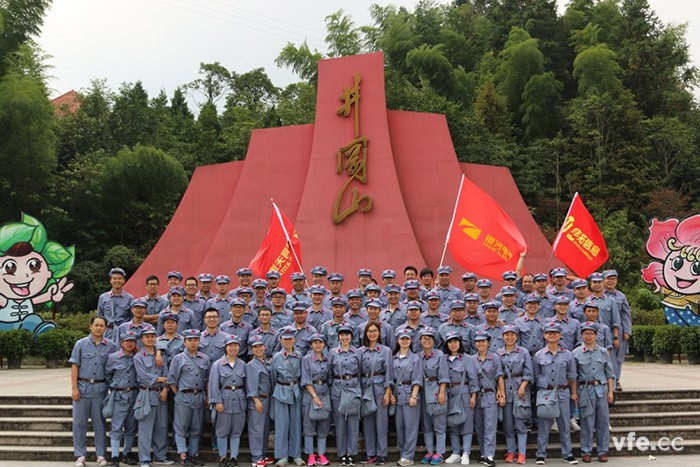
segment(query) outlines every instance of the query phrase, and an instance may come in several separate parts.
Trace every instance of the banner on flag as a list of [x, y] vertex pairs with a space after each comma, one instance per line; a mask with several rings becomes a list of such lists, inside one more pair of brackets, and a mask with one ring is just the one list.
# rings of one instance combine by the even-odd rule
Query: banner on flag
[[564, 222], [553, 244], [554, 255], [567, 265], [577, 275], [584, 278], [596, 270], [608, 260], [608, 253], [605, 241], [595, 221], [583, 203], [577, 191], [574, 197]]
[[272, 202], [273, 207], [269, 229], [258, 251], [249, 266], [258, 277], [264, 277], [268, 271], [278, 271], [280, 275], [280, 286], [287, 291], [291, 290], [291, 272], [302, 272], [301, 251], [299, 237], [292, 224], [279, 209], [276, 204]]
[[448, 236], [447, 243], [451, 254], [460, 265], [468, 270], [500, 281], [502, 272], [509, 269], [515, 270], [521, 254], [526, 251], [526, 243], [518, 228], [497, 202], [470, 180], [463, 176]]

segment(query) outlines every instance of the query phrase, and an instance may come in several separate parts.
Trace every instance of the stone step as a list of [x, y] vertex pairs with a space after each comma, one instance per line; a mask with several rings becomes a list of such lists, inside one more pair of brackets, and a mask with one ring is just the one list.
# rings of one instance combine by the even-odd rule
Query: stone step
[[615, 401], [648, 400], [671, 399], [700, 399], [700, 389], [677, 390], [679, 389], [667, 390], [625, 391], [615, 393]]
[[[43, 446], [39, 449], [31, 446], [24, 446], [0, 445], [0, 461], [9, 460], [70, 462], [75, 460], [72, 447], [66, 446]], [[638, 456], [653, 455], [660, 459], [661, 455], [700, 454], [700, 439], [693, 440], [684, 440], [682, 451], [675, 451], [671, 449], [664, 451], [659, 450], [657, 446], [639, 449], [633, 444], [631, 449], [625, 444], [620, 451], [616, 451], [614, 446], [611, 442], [610, 451], [611, 462], [616, 457], [633, 455]], [[549, 463], [560, 465], [560, 446], [556, 443], [550, 443], [547, 450]], [[219, 455], [207, 448], [202, 448], [199, 456], [206, 462], [216, 462]], [[390, 447], [387, 465], [392, 465], [399, 458], [396, 447]], [[250, 461], [250, 455], [248, 449], [241, 449], [239, 455], [239, 465]], [[536, 445], [529, 443], [527, 447], [527, 456], [531, 465], [534, 461]], [[506, 451], [504, 444], [498, 444], [496, 455], [497, 462], [501, 461]], [[336, 450], [329, 448], [326, 453], [332, 462], [337, 462]], [[88, 462], [94, 462], [94, 447], [88, 446]], [[573, 454], [579, 459], [580, 453], [578, 443], [573, 443]], [[419, 448], [416, 452], [415, 460], [417, 466], [424, 451]], [[473, 461], [478, 459], [479, 455], [478, 448], [474, 447], [471, 457]], [[176, 459], [176, 452], [171, 450], [169, 454], [169, 458]], [[475, 465], [481, 465], [476, 462], [471, 462]]]
[[25, 418], [32, 417], [72, 417], [72, 405], [2, 405], [0, 408], [0, 413], [4, 418], [17, 417], [21, 417]]
[[613, 427], [636, 427], [652, 426], [685, 425], [695, 425], [700, 419], [700, 412], [656, 412], [652, 413], [615, 413], [610, 415], [610, 422]]
[[42, 396], [30, 395], [24, 396], [0, 395], [0, 406], [9, 405], [47, 405], [51, 406], [56, 405], [63, 405], [72, 406], [72, 399], [68, 396]]
[[610, 409], [611, 413], [617, 413], [662, 412], [687, 412], [696, 410], [700, 405], [700, 399], [660, 399], [656, 400], [652, 399], [650, 400], [640, 400], [618, 401]]

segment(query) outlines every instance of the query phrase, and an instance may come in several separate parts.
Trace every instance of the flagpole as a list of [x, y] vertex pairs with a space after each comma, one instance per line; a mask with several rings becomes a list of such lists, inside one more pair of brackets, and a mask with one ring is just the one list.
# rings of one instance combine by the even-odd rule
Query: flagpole
[[[285, 235], [286, 240], [292, 253], [294, 258], [303, 273], [303, 268], [301, 263], [296, 253], [291, 239], [284, 223], [279, 209], [273, 199], [271, 197], [271, 202], [275, 211], [277, 218], [281, 225]], [[308, 286], [308, 282], [306, 285]]]
[[576, 199], [579, 195], [579, 193], [575, 192], [568, 210], [565, 216], [564, 222], [557, 235], [553, 243], [551, 253], [548, 262], [554, 257], [554, 253], [562, 235], [562, 230], [570, 214]]
[[448, 229], [440, 262], [439, 266], [442, 266], [445, 257], [448, 244], [450, 239], [452, 227], [453, 225], [456, 213], [465, 175], [462, 174], [458, 191], [453, 211], [452, 218], [449, 225]]

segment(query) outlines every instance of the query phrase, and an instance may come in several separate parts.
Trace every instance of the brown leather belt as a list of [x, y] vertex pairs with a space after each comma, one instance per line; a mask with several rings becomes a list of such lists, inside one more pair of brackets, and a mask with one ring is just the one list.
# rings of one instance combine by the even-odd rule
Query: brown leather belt
[[86, 382], [92, 384], [104, 383], [107, 381], [103, 379], [94, 379], [88, 378], [78, 377], [78, 381], [81, 381]]
[[[451, 382], [450, 385], [452, 387], [463, 385], [462, 384], [461, 380], [460, 382]], [[465, 384], [467, 384], [466, 382]]]
[[163, 389], [163, 387], [153, 386], [155, 387], [141, 387], [138, 389], [144, 390], [155, 391], [159, 391]]
[[297, 384], [297, 382], [296, 381], [284, 382], [278, 381], [275, 383], [280, 385], [287, 386], [292, 386]]
[[556, 386], [556, 387], [552, 385], [548, 385], [546, 389], [556, 389], [554, 388], [561, 389], [569, 389], [569, 385], [560, 385]]
[[494, 392], [494, 389], [492, 388], [483, 388], [479, 390], [481, 391], [479, 392], [484, 393], [489, 393]]
[[579, 381], [580, 384], [597, 386], [598, 385], [602, 385], [607, 383], [603, 383], [597, 380], [590, 380], [588, 381]]
[[184, 389], [180, 391], [184, 393], [188, 393], [197, 394], [202, 393], [205, 391], [202, 389]]
[[334, 375], [334, 379], [347, 380], [349, 380], [358, 378], [358, 375], [342, 375], [340, 376]]
[[412, 383], [412, 381], [410, 380], [399, 381], [398, 384], [400, 386], [407, 385], [411, 385]]
[[426, 377], [425, 380], [429, 382], [438, 382], [439, 380], [439, 378], [437, 377]]
[[226, 386], [222, 387], [222, 389], [227, 390], [239, 390], [245, 388], [242, 386], [228, 385], [230, 386]]
[[366, 373], [362, 374], [362, 377], [365, 378], [369, 378], [375, 376], [383, 376], [386, 374], [383, 372], [375, 372], [373, 376], [371, 373]]
[[314, 380], [313, 379], [312, 384], [322, 385], [320, 384], [327, 384], [327, 380], [323, 379], [319, 380]]
[[137, 387], [124, 387], [120, 388], [115, 388], [111, 389], [114, 391], [121, 392], [129, 392], [138, 389]]
[[258, 398], [263, 399], [267, 398], [269, 396], [266, 394], [260, 394], [259, 393]]

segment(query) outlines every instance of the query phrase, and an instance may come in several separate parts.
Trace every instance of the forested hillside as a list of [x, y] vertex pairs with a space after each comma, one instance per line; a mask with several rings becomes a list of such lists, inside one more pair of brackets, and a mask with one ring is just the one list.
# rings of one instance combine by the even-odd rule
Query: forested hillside
[[[628, 289], [638, 285], [650, 217], [682, 216], [700, 210], [700, 115], [692, 91], [698, 73], [690, 61], [683, 26], [662, 24], [645, 0], [573, 0], [560, 15], [553, 0], [465, 0], [446, 5], [423, 1], [412, 11], [376, 4], [372, 9], [373, 24], [359, 25], [341, 11], [327, 17], [327, 56], [334, 57], [381, 50], [385, 53], [388, 108], [445, 113], [460, 161], [509, 166], [536, 220], [551, 240], [559, 226], [574, 193], [579, 191], [604, 231], [611, 254], [609, 266], [617, 268]], [[148, 95], [138, 77], [112, 90], [97, 76], [89, 89], [80, 90], [81, 105], [77, 113], [57, 117], [48, 99], [47, 76], [51, 74], [50, 60], [34, 43], [50, 0], [0, 0], [0, 218], [4, 222], [19, 219], [21, 210], [40, 218], [59, 243], [77, 245], [77, 263], [71, 276], [78, 286], [66, 299], [66, 309], [91, 309], [106, 285], [106, 270], [117, 264], [132, 273], [165, 229], [196, 166], [243, 159], [252, 129], [313, 122], [317, 61], [325, 56], [303, 44], [289, 44], [278, 54], [277, 65], [292, 68], [300, 81], [279, 89], [263, 70], [229, 70], [224, 56], [216, 63], [201, 63], [199, 77], [171, 94]], [[195, 97], [197, 107], [189, 108], [187, 93]], [[214, 201], [202, 209], [217, 209]]]

